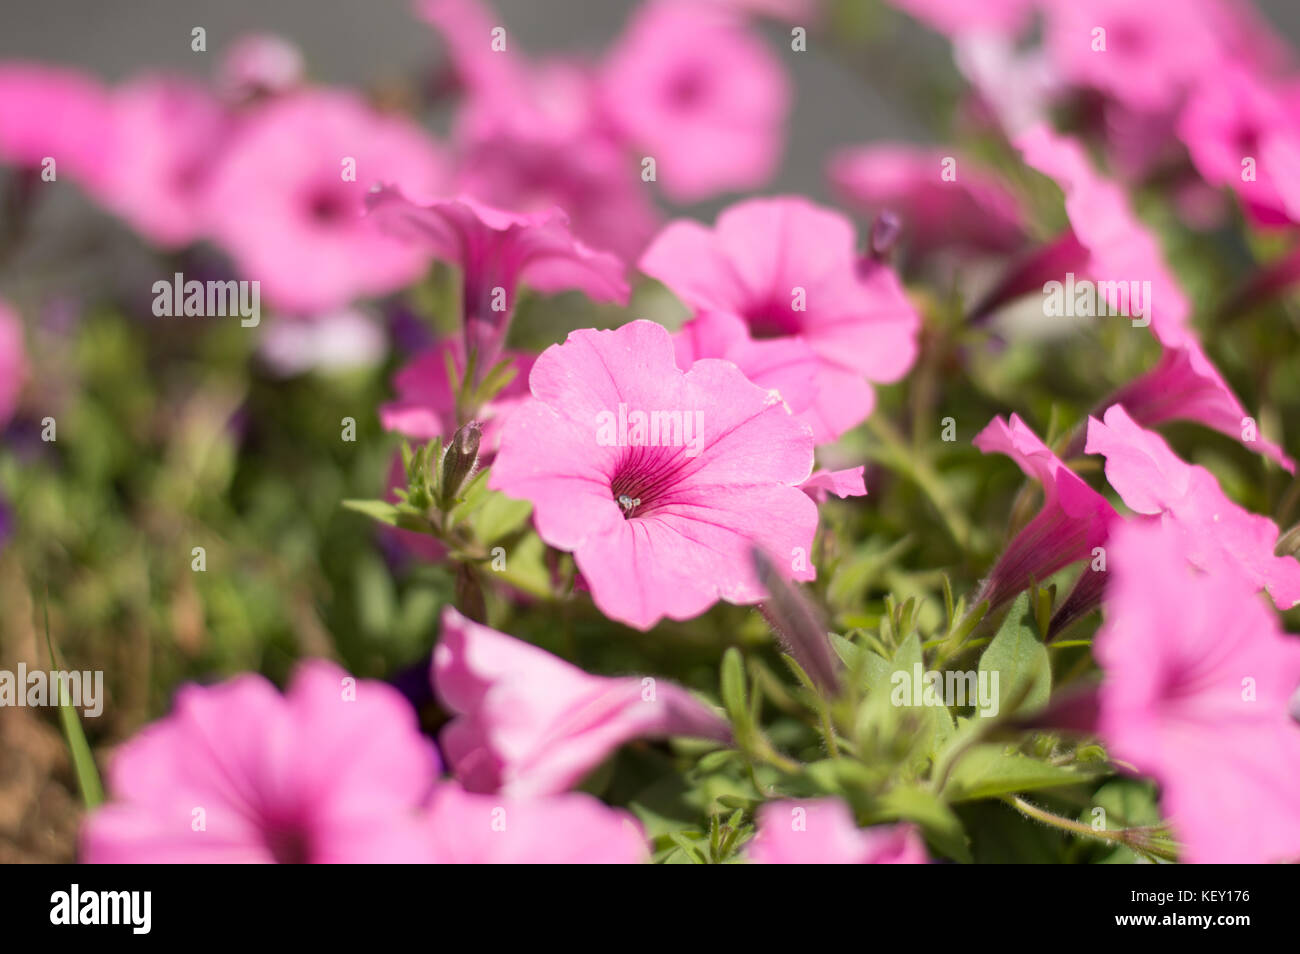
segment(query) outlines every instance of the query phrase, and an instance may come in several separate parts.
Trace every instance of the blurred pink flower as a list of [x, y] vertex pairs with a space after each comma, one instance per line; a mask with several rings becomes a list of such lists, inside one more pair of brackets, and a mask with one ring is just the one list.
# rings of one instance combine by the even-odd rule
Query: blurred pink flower
[[1222, 52], [1204, 0], [1148, 0], [1139, 4], [1128, 0], [1073, 0], [1061, 3], [1046, 3], [1041, 6], [1045, 17], [1044, 44], [1063, 75], [1074, 85], [1095, 89], [1138, 110], [1154, 111], [1174, 106], [1190, 82], [1218, 67]]
[[741, 18], [718, 4], [689, 3], [684, 0], [652, 0], [641, 5], [608, 55], [600, 81], [606, 115], [623, 136], [655, 161], [657, 178], [667, 196], [675, 202], [694, 202], [726, 192], [759, 188], [774, 174], [778, 163], [791, 92], [780, 62]]
[[1040, 47], [1023, 48], [1013, 36], [986, 32], [961, 33], [953, 38], [953, 54], [956, 65], [978, 96], [973, 103], [980, 109], [975, 114], [982, 118], [985, 111], [990, 114], [996, 128], [1011, 138], [1046, 119], [1051, 107], [1064, 90], [1064, 83], [1051, 56]]
[[357, 309], [343, 308], [316, 315], [310, 320], [282, 320], [269, 322], [259, 341], [259, 356], [278, 375], [291, 376], [313, 371], [327, 373], [373, 366], [383, 361], [387, 353], [387, 341], [382, 330], [370, 316]]
[[425, 0], [417, 5], [418, 14], [440, 32], [463, 92], [453, 127], [457, 158], [456, 189], [490, 205], [520, 213], [541, 213], [558, 206], [570, 217], [572, 231], [585, 243], [630, 259], [640, 252], [660, 221], [633, 158], [613, 136], [598, 111], [595, 69], [568, 59], [528, 60], [508, 34], [506, 50], [493, 50], [492, 30], [501, 22], [487, 6], [471, 0]]
[[763, 804], [757, 813], [758, 832], [747, 848], [749, 861], [760, 864], [925, 864], [928, 860], [923, 841], [912, 827], [905, 825], [858, 828], [846, 804], [836, 797], [800, 801], [776, 801]]
[[805, 343], [819, 357], [815, 398], [802, 417], [812, 428], [818, 444], [830, 441], [867, 418], [875, 402], [870, 382], [888, 383], [900, 380], [914, 361], [919, 320], [894, 273], [888, 267], [857, 259], [853, 224], [841, 214], [796, 197], [747, 200], [722, 211], [713, 230], [691, 220], [672, 221], [657, 237], [638, 263], [641, 271], [661, 281], [695, 312], [719, 312], [743, 318], [753, 338]]
[[537, 647], [474, 622], [449, 607], [443, 611], [441, 637], [433, 655], [432, 677], [436, 696], [456, 716], [443, 730], [439, 741], [457, 779], [470, 791], [526, 796], [546, 795], [569, 790], [627, 740], [687, 735], [725, 742], [731, 738], [728, 725], [718, 714], [677, 685], [652, 678], [594, 676]]
[[1111, 505], [1055, 456], [1015, 413], [1008, 423], [996, 416], [972, 441], [983, 453], [1002, 453], [1012, 458], [1026, 475], [1042, 484], [1045, 499], [1042, 509], [1007, 545], [971, 604], [988, 599], [991, 611], [1028, 587], [1032, 580], [1043, 584], [1049, 576], [1073, 563], [1092, 557], [1094, 548], [1105, 543], [1111, 524], [1119, 518]]
[[824, 470], [816, 471], [800, 487], [819, 503], [824, 502], [830, 494], [843, 498], [867, 495], [864, 477], [865, 465], [852, 468], [834, 471]]
[[452, 782], [438, 785], [426, 815], [425, 830], [436, 864], [632, 864], [648, 861], [648, 845], [640, 826], [630, 814], [609, 807], [587, 794], [571, 793], [542, 798], [514, 798], [468, 793]]
[[217, 158], [228, 141], [232, 121], [219, 101], [204, 86], [180, 76], [141, 76], [114, 90], [111, 95], [111, 133], [105, 145], [107, 156], [104, 176], [93, 179], [88, 187], [95, 198], [150, 242], [165, 248], [179, 247], [198, 239], [204, 232], [206, 221], [204, 211], [205, 193]]
[[[1157, 240], [1135, 215], [1122, 188], [1097, 174], [1078, 142], [1058, 136], [1046, 125], [1034, 126], [1014, 141], [1027, 164], [1055, 180], [1065, 194], [1065, 206], [1074, 234], [1090, 255], [1085, 267], [1088, 277], [1099, 284], [1150, 281], [1150, 329], [1165, 346], [1183, 343], [1192, 333], [1187, 326], [1192, 306], [1165, 262]], [[1105, 292], [1111, 308], [1118, 308], [1113, 286]]]
[[1183, 141], [1199, 173], [1210, 185], [1230, 187], [1239, 197], [1246, 211], [1258, 225], [1289, 225], [1290, 219], [1277, 181], [1292, 170], [1272, 168], [1274, 140], [1288, 140], [1281, 148], [1296, 148], [1298, 115], [1286, 105], [1281, 92], [1266, 85], [1253, 70], [1238, 64], [1229, 64], [1205, 76], [1194, 90], [1178, 121], [1178, 138]]
[[1288, 41], [1251, 0], [1202, 0], [1201, 14], [1215, 35], [1225, 60], [1248, 63], [1260, 73], [1278, 76], [1291, 72], [1295, 63], [1294, 50]]
[[641, 253], [660, 225], [660, 217], [642, 185], [633, 159], [611, 140], [595, 135], [561, 140], [528, 136], [509, 130], [499, 130], [487, 136], [458, 143], [457, 189], [483, 202], [522, 213], [540, 213], [557, 206], [570, 215], [573, 234], [594, 249], [606, 250], [628, 261]]
[[1250, 441], [1245, 438], [1245, 424], [1253, 420], [1198, 343], [1189, 335], [1184, 343], [1166, 347], [1159, 363], [1150, 371], [1121, 388], [1106, 404], [1121, 404], [1138, 424], [1149, 428], [1174, 419], [1196, 421], [1241, 442], [1247, 447], [1272, 459], [1289, 472], [1294, 473], [1295, 463], [1279, 446], [1257, 434]]
[[[465, 346], [460, 338], [449, 338], [418, 354], [393, 377], [398, 399], [380, 406], [379, 415], [384, 428], [416, 440], [427, 441], [439, 436], [448, 441], [459, 425], [456, 416], [456, 396], [447, 377], [447, 360], [451, 360], [459, 376], [465, 374]], [[527, 354], [507, 352], [503, 355], [514, 362], [516, 375], [496, 397], [478, 409], [474, 418], [483, 426], [480, 455], [488, 459], [497, 451], [505, 418], [528, 397], [528, 376], [535, 358]]]
[[1141, 428], [1119, 404], [1105, 411], [1104, 422], [1089, 418], [1086, 451], [1106, 456], [1106, 478], [1129, 507], [1140, 514], [1159, 515], [1162, 522], [1173, 529], [1185, 558], [1201, 569], [1213, 574], [1228, 563], [1257, 588], [1266, 588], [1279, 607], [1286, 610], [1300, 602], [1300, 563], [1292, 556], [1274, 556], [1279, 530], [1269, 518], [1246, 511], [1226, 497], [1212, 473], [1202, 467], [1187, 464], [1176, 455], [1159, 435]]
[[111, 121], [108, 91], [90, 75], [70, 69], [20, 61], [0, 62], [0, 164], [40, 169], [46, 157], [55, 159], [55, 175], [66, 173], [70, 179], [84, 183], [97, 181], [102, 177], [108, 157], [106, 146], [110, 139]]
[[217, 80], [217, 87], [228, 102], [239, 103], [266, 96], [283, 94], [298, 88], [303, 82], [305, 67], [301, 51], [290, 41], [277, 35], [268, 33], [251, 33], [239, 37], [222, 53]]
[[181, 688], [172, 714], [144, 729], [117, 752], [108, 771], [113, 800], [87, 817], [82, 833], [81, 858], [89, 863], [414, 862], [430, 860], [428, 847], [420, 836], [418, 813], [436, 779], [439, 764], [433, 746], [420, 734], [413, 709], [397, 691], [379, 681], [355, 680], [329, 662], [302, 662], [284, 696], [260, 675], [244, 674], [217, 686]]
[[[509, 417], [489, 482], [492, 488], [533, 502], [536, 528], [546, 543], [572, 553], [599, 609], [612, 618], [646, 630], [665, 616], [678, 620], [695, 617], [719, 599], [742, 605], [764, 598], [748, 555], [754, 546], [792, 559], [809, 554], [817, 520], [816, 505], [797, 488], [812, 472], [812, 434], [789, 413], [778, 396], [749, 382], [731, 361], [698, 360], [688, 372], [677, 369], [669, 332], [653, 322], [635, 321], [611, 331], [580, 330], [539, 356], [529, 378], [533, 397]], [[816, 573], [806, 559], [797, 561], [796, 578], [811, 579]]]
[[421, 205], [406, 199], [398, 189], [385, 188], [367, 197], [370, 218], [394, 237], [401, 237], [431, 257], [460, 267], [462, 274], [462, 317], [467, 348], [476, 352], [480, 376], [498, 360], [517, 300], [518, 286], [522, 283], [546, 294], [573, 289], [582, 291], [594, 300], [626, 303], [628, 295], [624, 264], [610, 253], [593, 251], [571, 235], [566, 215], [559, 209], [521, 216], [490, 207], [464, 196]]
[[7, 424], [14, 411], [28, 372], [23, 337], [23, 326], [16, 312], [4, 301], [0, 299], [0, 428]]
[[872, 217], [885, 209], [901, 215], [905, 242], [917, 253], [948, 247], [977, 252], [1006, 253], [1020, 247], [1026, 241], [1025, 218], [1016, 197], [998, 179], [960, 160], [953, 168], [954, 179], [945, 180], [942, 175], [947, 157], [944, 151], [899, 144], [879, 144], [846, 148], [833, 154], [827, 168], [830, 181], [847, 206]]
[[252, 111], [241, 123], [214, 172], [205, 207], [214, 237], [231, 253], [245, 278], [261, 281], [265, 298], [285, 311], [310, 314], [342, 306], [358, 296], [387, 293], [415, 280], [427, 266], [427, 256], [409, 244], [384, 234], [362, 215], [368, 188], [380, 182], [400, 184], [408, 193], [426, 197], [439, 193], [448, 182], [448, 168], [442, 152], [419, 128], [402, 119], [377, 114], [350, 92], [307, 90], [269, 100]]
[[1300, 859], [1300, 729], [1287, 707], [1300, 682], [1300, 642], [1281, 630], [1274, 615], [1252, 594], [1253, 587], [1228, 564], [1202, 574], [1186, 564], [1183, 542], [1170, 528], [1149, 523], [1117, 529], [1111, 544], [1111, 581], [1105, 601], [1105, 620], [1095, 639], [1093, 652], [1106, 673], [1100, 692], [1099, 730], [1113, 758], [1128, 762], [1160, 783], [1162, 810], [1184, 848], [1180, 860], [1192, 863], [1259, 863]]

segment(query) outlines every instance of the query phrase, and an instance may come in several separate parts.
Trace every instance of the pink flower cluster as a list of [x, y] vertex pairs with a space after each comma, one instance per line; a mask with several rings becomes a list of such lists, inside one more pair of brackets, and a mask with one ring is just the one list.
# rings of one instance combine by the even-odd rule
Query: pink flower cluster
[[[874, 145], [845, 149], [828, 166], [837, 194], [873, 224], [863, 240], [847, 215], [794, 194], [742, 199], [723, 206], [711, 225], [684, 217], [661, 223], [646, 182], [679, 204], [762, 187], [774, 174], [791, 97], [785, 74], [745, 16], [810, 17], [805, 2], [648, 0], [600, 61], [534, 61], [476, 0], [420, 0], [417, 14], [441, 36], [459, 100], [448, 146], [349, 93], [307, 85], [296, 50], [264, 37], [237, 46], [213, 87], [150, 75], [111, 89], [83, 75], [29, 64], [0, 66], [0, 163], [37, 170], [51, 157], [89, 196], [164, 249], [211, 239], [284, 310], [312, 316], [414, 284], [434, 261], [459, 271], [458, 332], [409, 357], [378, 415], [386, 430], [446, 445], [472, 415], [488, 492], [527, 503], [535, 536], [570, 563], [600, 614], [635, 631], [696, 618], [720, 603], [764, 607], [818, 574], [813, 560], [826, 499], [865, 496], [867, 473], [834, 444], [872, 417], [880, 390], [905, 378], [923, 350], [922, 318], [890, 257], [896, 223], [911, 257], [1018, 255], [971, 322], [1069, 270], [1103, 285], [1137, 280], [1149, 285], [1152, 367], [1101, 400], [1076, 432], [1048, 445], [1018, 414], [994, 417], [972, 440], [981, 453], [1006, 455], [1041, 492], [1041, 503], [997, 551], [970, 602], [995, 614], [1032, 585], [1084, 564], [1044, 636], [1048, 641], [1100, 606], [1095, 730], [1114, 765], [1156, 780], [1162, 809], [1190, 862], [1278, 861], [1300, 858], [1300, 729], [1295, 710], [1300, 648], [1276, 615], [1300, 604], [1300, 561], [1278, 550], [1279, 526], [1239, 504], [1209, 469], [1186, 461], [1153, 428], [1186, 420], [1225, 434], [1290, 473], [1295, 461], [1267, 438], [1200, 343], [1190, 298], [1125, 187], [1159, 159], [1121, 133], [1147, 123], [1177, 128], [1202, 184], [1232, 188], [1255, 223], [1290, 229], [1300, 222], [1300, 116], [1282, 57], [1244, 58], [1261, 34], [1225, 0], [891, 2], [952, 38], [964, 69], [1016, 155], [1063, 204], [1065, 228], [1034, 250], [1023, 195], [987, 171], [945, 178], [946, 150]], [[430, 663], [430, 687], [447, 720], [433, 742], [400, 692], [318, 660], [301, 663], [284, 694], [257, 674], [180, 690], [171, 713], [126, 742], [111, 761], [111, 801], [87, 818], [81, 848], [88, 862], [642, 862], [652, 851], [641, 822], [578, 789], [628, 742], [686, 737], [722, 749], [743, 736], [707, 699], [652, 674], [598, 675], [446, 607]], [[926, 843], [912, 824], [861, 828], [847, 800], [778, 798], [760, 805], [743, 857], [755, 863], [925, 863]], [[683, 306], [680, 329], [635, 317], [611, 328], [582, 327], [534, 354], [508, 340], [525, 288], [627, 306], [632, 268]], [[0, 302], [0, 426], [13, 414], [27, 370], [20, 323]], [[1095, 105], [1105, 116], [1106, 175], [1078, 136], [1055, 131], [1047, 109], [1066, 102]], [[1018, 91], [991, 81], [999, 63], [1012, 70], [1035, 21], [1052, 74]], [[465, 413], [465, 394], [500, 367], [515, 377]], [[1259, 176], [1241, 179], [1242, 158], [1257, 160]], [[427, 559], [448, 555], [423, 540]]]

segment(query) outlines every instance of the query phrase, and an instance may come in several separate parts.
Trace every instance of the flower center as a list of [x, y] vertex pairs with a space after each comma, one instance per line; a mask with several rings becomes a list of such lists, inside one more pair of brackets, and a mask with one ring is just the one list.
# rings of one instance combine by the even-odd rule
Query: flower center
[[611, 482], [610, 491], [613, 498], [618, 504], [625, 519], [643, 518], [651, 515], [673, 500], [673, 493], [691, 460], [683, 454], [683, 448], [645, 447], [631, 447], [619, 465]]
[[307, 202], [308, 213], [311, 219], [318, 224], [328, 226], [339, 224], [350, 218], [350, 206], [347, 196], [335, 189], [321, 188], [310, 195]]
[[700, 69], [693, 67], [686, 67], [676, 73], [668, 85], [668, 97], [671, 103], [680, 108], [685, 108], [695, 105], [703, 98], [706, 86], [704, 75]]
[[307, 832], [299, 825], [290, 824], [286, 825], [270, 825], [265, 832], [265, 841], [275, 862], [279, 864], [308, 864], [311, 859], [311, 843]]
[[774, 302], [751, 308], [744, 314], [752, 337], [759, 340], [779, 338], [798, 334], [801, 330], [801, 323], [799, 317], [788, 304]]

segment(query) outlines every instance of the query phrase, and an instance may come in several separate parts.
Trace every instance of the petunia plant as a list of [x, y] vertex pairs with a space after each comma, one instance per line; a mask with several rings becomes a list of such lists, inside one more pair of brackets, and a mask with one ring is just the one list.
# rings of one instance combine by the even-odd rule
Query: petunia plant
[[[53, 64], [0, 61], [0, 718], [23, 771], [60, 796], [25, 807], [32, 831], [0, 829], [0, 855], [115, 862], [578, 863], [1255, 863], [1300, 861], [1300, 437], [1300, 348], [1295, 291], [1300, 272], [1300, 58], [1247, 4], [1217, 0], [877, 0], [637, 0], [605, 43], [549, 55], [479, 0], [417, 0], [412, 22], [438, 40], [438, 68], [362, 93], [317, 81], [292, 42], [257, 34], [224, 48], [211, 80], [143, 72], [117, 84]], [[804, 93], [817, 57], [902, 105], [931, 143], [884, 142], [856, 123], [869, 96]], [[61, 665], [104, 677], [105, 693], [43, 701], [13, 674]], [[43, 218], [55, 192], [83, 206], [84, 230]], [[834, 117], [835, 143], [804, 137], [819, 108]], [[925, 57], [921, 27], [942, 35], [952, 58]], [[58, 774], [56, 737], [64, 737], [75, 774]]]

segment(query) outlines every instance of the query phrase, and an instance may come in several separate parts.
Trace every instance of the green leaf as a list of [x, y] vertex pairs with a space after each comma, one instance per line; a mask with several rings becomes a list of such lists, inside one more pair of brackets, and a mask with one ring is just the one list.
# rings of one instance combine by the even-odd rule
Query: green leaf
[[985, 650], [979, 664], [980, 678], [996, 679], [999, 702], [998, 715], [1004, 717], [1012, 711], [1030, 712], [1040, 710], [1047, 704], [1051, 690], [1051, 667], [1048, 651], [1037, 637], [1033, 611], [1030, 606], [1029, 594], [1025, 592], [1019, 596], [1008, 613], [998, 633]]
[[530, 532], [514, 544], [507, 552], [503, 569], [496, 569], [494, 555], [489, 565], [497, 577], [523, 591], [542, 598], [552, 597], [551, 576], [545, 562], [545, 545], [537, 534]]
[[476, 537], [483, 545], [490, 545], [519, 529], [528, 519], [532, 511], [531, 502], [524, 500], [517, 500], [498, 492], [493, 492], [488, 495], [474, 517], [473, 522]]
[[[60, 721], [84, 804], [87, 809], [94, 809], [104, 802], [104, 790], [93, 756], [78, 715], [66, 694], [62, 679], [55, 682], [59, 695], [58, 703]], [[47, 645], [53, 668], [58, 668], [57, 656], [49, 629], [48, 606], [46, 602], [44, 610], [44, 620]]]
[[398, 526], [401, 513], [396, 505], [380, 500], [354, 499], [346, 499], [341, 502], [344, 508], [364, 515], [391, 526]]
[[687, 857], [693, 864], [706, 864], [707, 860], [703, 850], [699, 847], [682, 832], [671, 832], [667, 835], [672, 841]]
[[1091, 771], [1052, 765], [1006, 749], [1003, 745], [989, 743], [975, 746], [961, 756], [951, 774], [943, 792], [944, 797], [951, 802], [956, 802], [1058, 787], [1085, 782], [1095, 776]]
[[[942, 747], [953, 731], [952, 715], [945, 705], [924, 705], [924, 698], [910, 698], [904, 703], [895, 693], [895, 683], [905, 681], [910, 697], [915, 667], [920, 666], [924, 688], [925, 665], [919, 635], [913, 631], [899, 646], [892, 661], [870, 662], [867, 668], [867, 699], [858, 715], [858, 730], [870, 730], [878, 739], [887, 740], [892, 744], [905, 743], [909, 737], [915, 744], [906, 762], [918, 770]], [[913, 726], [913, 735], [904, 737], [901, 733], [905, 725]], [[866, 659], [878, 658], [871, 652]]]
[[721, 663], [721, 674], [720, 691], [722, 703], [732, 723], [738, 739], [748, 738], [751, 728], [749, 710], [746, 704], [746, 684], [743, 661], [740, 651], [734, 647], [729, 647], [724, 654]]

